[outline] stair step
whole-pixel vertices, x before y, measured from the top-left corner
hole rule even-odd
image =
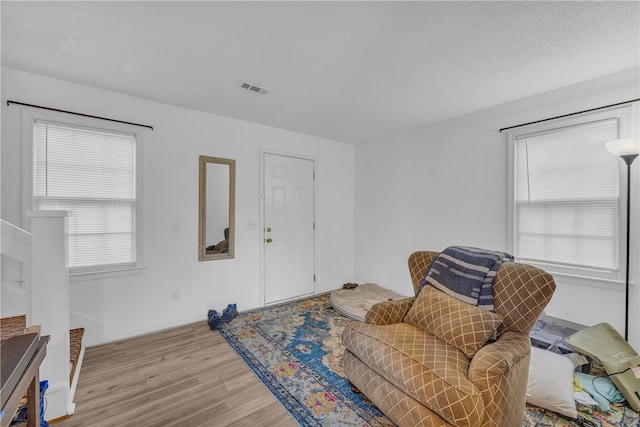
[[[0,340],[5,340],[14,336],[23,334],[26,327],[26,315],[19,315],[0,319]],[[85,330],[84,328],[78,328],[70,330],[70,361],[71,365],[70,376],[70,382],[73,382],[74,375],[82,349],[82,340]]]

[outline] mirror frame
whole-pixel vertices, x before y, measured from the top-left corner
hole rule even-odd
[[[198,260],[203,261],[234,258],[235,254],[235,160],[201,155],[199,157],[199,213]],[[228,253],[222,253],[206,254],[206,207],[207,175],[206,171],[207,165],[212,163],[225,165],[229,165],[229,246]]]

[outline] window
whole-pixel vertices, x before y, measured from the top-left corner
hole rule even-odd
[[[510,134],[511,163],[511,251],[518,261],[539,265],[551,272],[606,279],[619,279],[621,251],[625,250],[620,241],[623,223],[620,210],[620,160],[606,149],[606,142],[622,137],[623,126],[629,119],[628,110],[619,109],[568,119],[522,129]]]
[[[138,265],[137,203],[137,136],[133,133],[91,128],[40,120],[33,120],[33,176],[32,187],[34,208],[40,210],[66,210],[71,212],[68,221],[68,236],[69,266],[72,273],[100,272],[133,268]]]

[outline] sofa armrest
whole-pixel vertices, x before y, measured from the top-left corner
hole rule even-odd
[[[485,411],[482,426],[513,426],[522,424],[525,407],[531,344],[529,336],[523,333],[511,331],[507,331],[500,336],[498,340],[481,348],[471,361],[468,373],[468,378],[479,390],[482,394],[485,405]]]
[[[397,300],[380,302],[375,304],[371,308],[366,314],[364,319],[364,323],[379,325],[385,325],[399,323],[401,322],[415,300],[414,296]]]

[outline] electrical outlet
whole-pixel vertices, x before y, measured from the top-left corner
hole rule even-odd
[[[180,296],[179,291],[177,290],[172,290],[171,293],[171,299],[172,301],[176,301],[179,300]]]
[[[257,228],[257,221],[255,220],[248,220],[247,223],[247,229],[250,230],[256,230]]]

